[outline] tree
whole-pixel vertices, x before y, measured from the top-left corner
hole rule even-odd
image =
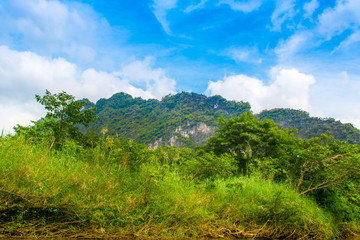
[[[250,112],[246,112],[239,117],[227,120],[222,117],[218,120],[219,129],[217,129],[217,134],[209,139],[205,147],[208,151],[212,151],[217,154],[229,153],[232,154],[238,163],[238,167],[244,175],[247,174],[249,163],[255,163],[254,159],[260,159],[266,157],[280,157],[285,144],[290,144],[295,141],[294,130],[280,129],[278,127],[279,125],[268,119],[261,121],[257,120],[255,116]]]
[[[359,146],[350,144],[344,141],[334,140],[332,136],[324,135],[310,139],[299,139],[296,155],[291,158],[296,159],[296,164],[292,164],[292,168],[288,167],[297,180],[296,189],[301,196],[318,190],[337,186],[347,182],[359,179],[360,163],[359,159],[360,155],[360,150]],[[295,165],[297,168],[293,169]]]
[[[47,136],[51,136],[53,139],[51,149],[53,145],[58,146],[66,139],[71,139],[80,140],[83,135],[81,133],[78,127],[79,124],[86,126],[95,119],[95,114],[96,108],[94,106],[87,108],[88,102],[86,101],[76,101],[74,96],[70,95],[63,91],[62,93],[52,94],[47,89],[44,96],[35,95],[36,100],[46,108],[47,112],[45,117],[37,121],[33,121],[34,126],[27,128],[18,125],[15,129],[17,133],[26,131],[32,133],[32,135],[43,136],[45,132]]]

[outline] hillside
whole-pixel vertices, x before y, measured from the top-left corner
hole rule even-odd
[[[271,119],[275,122],[281,124],[282,128],[297,128],[299,137],[308,139],[323,134],[332,135],[336,139],[349,141],[347,142],[351,143],[360,143],[360,130],[356,128],[351,124],[344,124],[332,118],[326,118],[310,117],[308,112],[298,110],[290,109],[278,109],[266,110],[257,115],[260,120]]]
[[[96,103],[98,119],[90,126],[98,133],[106,131],[109,136],[117,136],[121,139],[131,139],[139,143],[144,143],[153,147],[160,145],[194,146],[202,143],[212,135],[213,135],[217,120],[222,115],[226,118],[232,118],[250,110],[250,104],[242,102],[228,101],[219,96],[208,97],[193,93],[187,93],[183,92],[175,95],[170,95],[165,97],[160,101],[154,99],[146,100],[139,98],[133,98],[129,95],[124,93],[119,93],[114,95],[108,99],[101,99]]]
[[[207,97],[203,95],[192,93],[183,92],[175,95],[169,95],[164,97],[161,101],[153,99],[145,100],[140,98],[136,98],[124,93],[118,93],[107,99],[100,99],[96,104],[97,110],[96,114],[98,118],[90,127],[94,132],[105,134],[108,136],[117,136],[121,139],[131,139],[138,143],[144,143],[151,147],[155,148],[159,146],[174,145],[181,147],[192,147],[203,144],[210,136],[214,135],[218,118],[222,115],[225,119],[234,118],[251,109],[249,103],[243,102],[229,101],[220,96]],[[360,131],[349,124],[343,124],[332,119],[311,118],[307,112],[289,109],[274,109],[265,111],[257,115],[260,120],[267,118],[272,119],[285,128],[298,128],[300,138],[309,138],[320,135],[324,133],[332,135],[337,139],[346,140],[351,143],[360,143]]]

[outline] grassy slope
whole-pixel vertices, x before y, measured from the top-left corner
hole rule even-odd
[[[298,197],[296,193],[284,186],[265,181],[255,177],[249,178],[234,177],[229,179],[205,180],[201,182],[191,181],[176,171],[158,164],[155,159],[144,165],[136,172],[131,172],[119,164],[106,166],[77,160],[70,147],[68,151],[47,153],[47,147],[30,145],[21,138],[1,138],[0,144],[0,235],[6,235],[86,237],[131,237],[165,239],[178,239],[202,237],[256,236],[263,237],[278,237],[291,236],[295,238],[307,236],[322,239],[329,239],[338,234],[338,227],[332,222],[331,217],[310,200]]]

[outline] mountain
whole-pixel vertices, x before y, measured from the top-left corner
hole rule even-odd
[[[127,138],[139,143],[144,143],[151,147],[156,147],[162,145],[172,145],[192,147],[202,143],[215,133],[216,122],[219,117],[223,116],[227,119],[238,116],[245,112],[250,110],[250,103],[244,102],[228,101],[220,96],[207,97],[199,94],[182,92],[178,94],[166,96],[160,101],[154,99],[144,100],[140,98],[134,98],[127,94],[123,93],[114,94],[110,99],[100,99],[96,104],[97,110],[96,114],[98,118],[91,126],[97,133],[106,132],[111,136],[116,136],[122,139]]]
[[[332,118],[326,118],[310,117],[309,113],[300,110],[288,109],[277,108],[270,110],[265,110],[258,114],[258,118],[261,120],[267,119],[271,119],[275,122],[280,124],[284,128],[297,128],[299,137],[304,138],[311,138],[323,134],[332,135],[336,139],[349,141],[347,142],[351,143],[360,143],[360,130],[356,128],[350,123],[344,124]]]
[[[164,97],[161,101],[154,99],[145,100],[140,98],[135,98],[125,93],[118,93],[107,99],[100,99],[96,104],[97,110],[96,114],[98,118],[90,126],[95,132],[109,136],[116,136],[121,139],[131,139],[136,142],[140,143],[144,143],[153,148],[160,146],[175,145],[181,147],[192,147],[203,144],[206,140],[214,134],[218,119],[221,115],[226,119],[233,118],[240,115],[245,112],[250,110],[250,104],[246,102],[229,101],[220,96],[207,97],[203,95],[192,93],[183,92],[175,95],[169,95]],[[350,124],[343,124],[332,119],[311,118],[307,112],[290,109],[274,109],[264,111],[256,116],[262,120],[266,118],[272,119],[283,127],[288,128],[298,128],[299,137],[308,138],[321,135],[323,133],[332,135],[337,139],[346,140],[352,143],[360,143],[360,130],[355,128]]]

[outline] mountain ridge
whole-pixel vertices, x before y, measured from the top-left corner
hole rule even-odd
[[[154,99],[145,100],[135,96],[135,98],[128,94],[120,92],[107,99],[102,98],[94,104],[97,108],[96,115],[98,118],[89,127],[97,133],[105,133],[111,136],[116,136],[122,139],[130,139],[138,143],[143,143],[151,147],[167,146],[192,147],[202,144],[215,133],[218,118],[222,116],[226,119],[233,118],[239,116],[244,112],[251,111],[251,105],[247,102],[230,101],[218,95],[208,97],[204,95],[195,93],[183,92],[173,95],[167,95],[160,100]],[[310,114],[304,111],[286,108],[277,108],[269,110],[265,110],[255,116],[260,120],[271,119],[280,124],[282,128],[297,128],[299,137],[302,138],[309,138],[326,134],[332,135],[336,139],[349,141],[347,142],[360,144],[360,130],[349,124],[344,124],[332,118],[326,118],[310,117]]]

